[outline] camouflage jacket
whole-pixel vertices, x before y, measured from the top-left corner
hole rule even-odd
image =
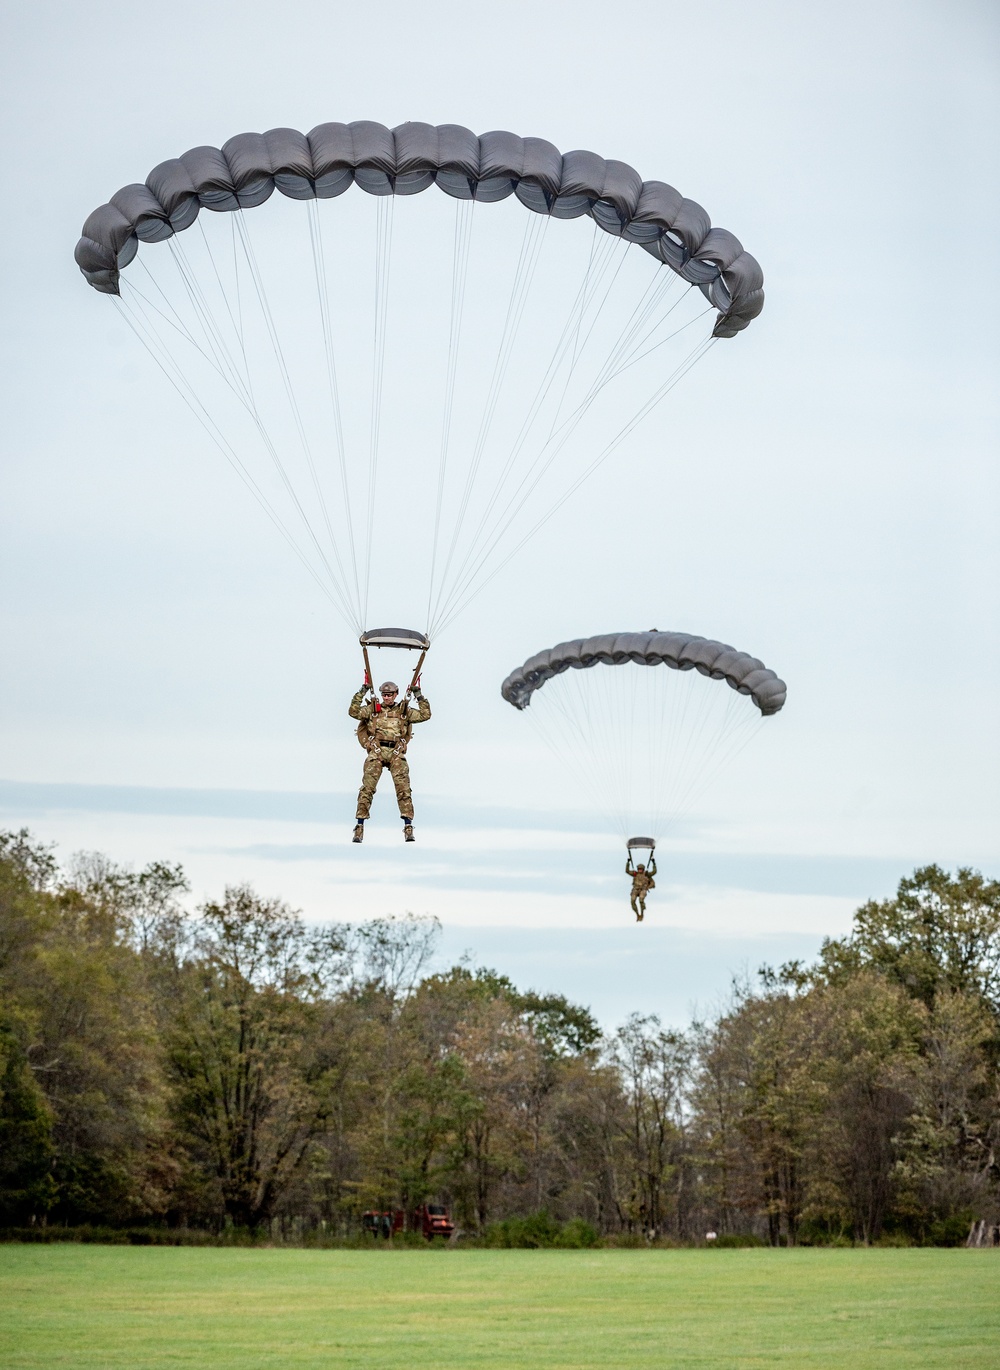
[[[358,737],[361,744],[370,750],[381,747],[404,749],[411,736],[413,724],[430,720],[431,709],[427,699],[420,695],[416,709],[409,705],[405,700],[388,707],[375,700],[364,701],[365,690],[360,690],[353,696],[348,715],[359,722]]]
[[[632,875],[632,887],[634,893],[644,893],[656,887],[654,878],[656,871],[655,861],[651,861],[648,867],[644,871],[639,871],[634,868],[630,856],[626,864],[626,874]]]

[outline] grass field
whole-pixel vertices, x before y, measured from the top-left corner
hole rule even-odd
[[[0,1245],[0,1367],[204,1367],[233,1368],[362,1366],[397,1367],[758,1367],[1000,1367],[1000,1252],[955,1250],[419,1251],[370,1252]]]

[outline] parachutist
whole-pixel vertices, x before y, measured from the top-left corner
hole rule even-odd
[[[383,770],[388,769],[393,779],[405,841],[413,842],[413,803],[405,754],[414,724],[429,720],[431,716],[430,704],[417,687],[413,693],[418,708],[411,708],[407,697],[397,704],[398,688],[394,682],[386,681],[380,688],[381,700],[366,702],[367,684],[354,695],[349,710],[350,717],[359,721],[357,736],[368,752],[358,797],[356,825],[352,841],[363,841],[364,823],[369,816],[371,803]]]
[[[630,898],[632,910],[636,913],[636,921],[642,921],[645,913],[645,902],[646,894],[655,887],[656,862],[655,857],[651,855],[648,868],[641,862],[633,868],[631,851],[629,851],[625,869],[626,873],[632,877],[632,886]]]
[[[536,716],[547,743],[582,763],[576,773],[619,828],[640,817],[647,835],[628,836],[626,873],[633,878],[632,905],[638,921],[644,916],[645,895],[653,888],[655,834],[683,809],[683,802],[711,771],[713,754],[720,765],[735,754],[737,739],[749,737],[757,719],[777,714],[786,702],[787,686],[757,658],[724,643],[686,632],[615,632],[568,640],[533,655],[506,677],[500,695],[516,710]],[[746,698],[753,707],[733,704],[731,691]],[[529,708],[540,697],[553,703]],[[633,866],[640,853],[647,866]],[[706,722],[713,708],[716,722]]]

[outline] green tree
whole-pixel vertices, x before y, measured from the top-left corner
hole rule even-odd
[[[967,1223],[970,1216],[992,1216],[996,1209],[997,1152],[1000,1139],[1000,1100],[995,1062],[996,1022],[979,995],[938,991],[926,1018],[920,1040],[920,1059],[912,1110],[897,1168],[901,1221],[924,1239],[945,1225]]]
[[[764,973],[762,994],[749,997],[740,1007],[735,1036],[743,1096],[740,1125],[756,1164],[760,1196],[771,1244],[795,1245],[806,1201],[808,1152],[827,1093],[815,1070],[817,1035],[821,1027],[809,1001],[786,978],[783,982]]]
[[[0,836],[0,988],[7,1035],[7,1107],[22,1109],[20,1120],[7,1116],[23,1144],[51,1152],[46,1205],[53,1216],[66,1221],[112,1221],[160,1211],[163,1197],[159,1161],[163,1124],[163,1082],[155,1030],[140,963],[120,914],[59,875],[49,849],[36,845],[24,831]]]
[[[812,1074],[823,1085],[825,1101],[812,1154],[812,1192],[834,1193],[837,1207],[846,1212],[855,1239],[866,1244],[878,1239],[898,1198],[898,1164],[906,1149],[922,1073],[920,1046],[927,1015],[902,989],[870,971],[861,971],[845,983],[813,988],[803,1001],[818,1025]],[[814,1198],[813,1211],[820,1207]]]
[[[895,899],[865,902],[856,912],[850,937],[825,943],[821,955],[821,972],[828,980],[850,974],[858,967],[869,965],[930,1007],[939,992],[973,993],[983,999],[995,1013],[1000,1013],[1000,881],[989,881],[970,868],[960,868],[953,877],[936,865],[929,865],[900,881]]]
[[[18,1225],[44,1218],[56,1200],[57,1188],[51,1172],[53,1159],[52,1117],[43,1095],[28,1066],[27,1054],[13,1026],[0,1021],[0,1225]]]

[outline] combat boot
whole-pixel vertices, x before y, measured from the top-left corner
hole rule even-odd
[[[407,842],[413,842],[415,839],[412,823],[408,822],[404,824],[403,830],[404,840]]]
[[[360,843],[363,841],[364,833],[364,825],[362,822],[358,822],[354,829],[352,839],[353,843]]]

